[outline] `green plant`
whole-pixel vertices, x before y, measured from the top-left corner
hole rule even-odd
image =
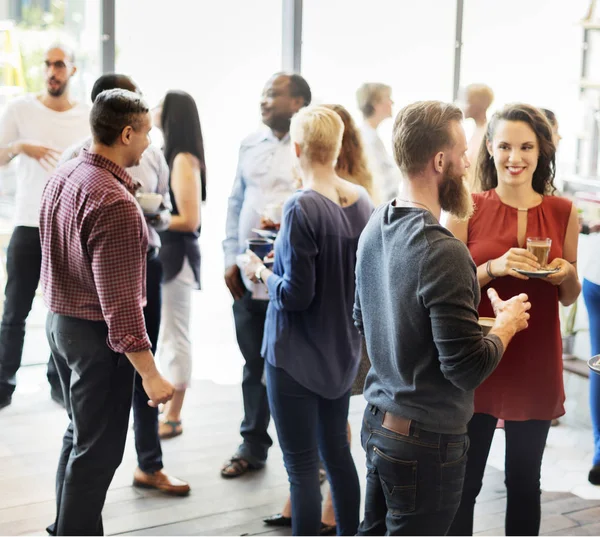
[[[559,304],[559,312],[561,324],[561,329],[563,337],[571,336],[576,334],[579,330],[575,328],[575,324],[577,313],[577,301],[574,304],[568,307],[563,306]]]

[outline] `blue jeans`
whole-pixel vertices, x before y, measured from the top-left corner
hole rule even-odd
[[[591,349],[592,355],[600,354],[600,286],[584,279],[583,284],[583,294],[589,317],[589,329],[591,341]],[[593,465],[600,464],[600,375],[591,372],[589,381],[590,390],[589,397],[595,448],[593,460]]]
[[[321,499],[319,477],[319,452],[324,463],[331,489],[338,535],[355,535],[358,527],[360,503],[360,487],[347,436],[347,426],[350,392],[337,399],[327,399],[303,387],[282,369],[265,363],[269,401],[289,479],[292,505],[292,535],[319,535],[321,519]]]
[[[367,479],[365,514],[357,535],[446,535],[460,503],[466,467],[469,440],[466,434],[453,435],[428,432],[412,423],[408,437],[382,426],[384,413],[373,405],[368,405],[364,415],[361,439],[366,453]]]

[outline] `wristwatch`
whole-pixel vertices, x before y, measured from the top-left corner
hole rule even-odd
[[[261,275],[262,271],[267,267],[263,264],[256,269],[255,276],[258,281],[262,282]]]

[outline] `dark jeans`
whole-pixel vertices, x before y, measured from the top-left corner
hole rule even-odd
[[[292,511],[292,535],[319,535],[321,520],[321,501],[319,475],[319,452],[324,463],[331,488],[336,521],[339,535],[355,535],[358,527],[360,504],[360,487],[347,436],[347,425],[350,395],[350,391],[338,399],[327,399],[303,387],[282,369],[265,363],[268,395],[290,484]]]
[[[16,374],[21,364],[24,343],[26,320],[31,310],[36,291],[39,283],[41,266],[41,248],[38,228],[33,227],[17,226],[13,231],[7,250],[7,279],[5,294],[4,310],[0,327],[0,400],[10,397],[16,388]],[[60,390],[60,382],[51,357],[48,364],[48,380],[53,388]]]
[[[589,318],[589,327],[591,346],[591,352],[593,356],[600,354],[600,286],[584,279],[583,284],[583,294]],[[591,372],[589,379],[589,397],[592,426],[594,438],[594,447],[593,464],[596,465],[600,464],[600,375]]]
[[[541,420],[530,420],[521,422],[505,421],[504,426],[506,438],[505,473],[505,482],[507,490],[507,503],[505,523],[506,535],[538,535],[541,515],[541,498],[540,479],[542,458],[551,421]],[[482,486],[484,472],[498,419],[490,415],[475,413],[467,428],[470,439],[469,456],[461,504],[448,535],[472,535],[475,502]]]
[[[56,486],[57,515],[55,523],[47,529],[54,535],[103,535],[102,514],[106,494],[115,472],[121,462],[124,450],[133,390],[134,370],[127,358],[110,350],[106,343],[108,331],[105,322],[94,322],[55,314],[49,312],[46,327],[48,339],[61,381],[66,408],[70,421],[65,434],[57,471]]]
[[[467,434],[453,435],[428,432],[412,424],[408,436],[397,433],[382,426],[384,413],[372,405],[368,405],[364,415],[361,440],[366,453],[367,477],[365,515],[357,535],[446,535],[460,502],[467,461],[468,439]]]
[[[261,355],[261,349],[268,301],[260,300],[252,300],[250,291],[247,291],[241,299],[234,301],[233,312],[238,344],[245,361],[242,384],[244,415],[240,430],[243,441],[236,454],[247,460],[253,467],[262,467],[267,459],[268,450],[273,443],[267,431],[270,420],[270,414],[266,388],[263,383],[264,361]]]
[[[139,468],[145,473],[153,473],[163,468],[161,444],[158,434],[158,409],[148,406],[148,397],[143,387],[140,375],[136,373],[133,397],[133,407],[135,442]],[[144,316],[146,328],[152,347],[153,354],[155,354],[159,333],[161,317],[161,293],[162,265],[156,253],[153,249],[147,256],[146,288],[147,304],[144,310]]]

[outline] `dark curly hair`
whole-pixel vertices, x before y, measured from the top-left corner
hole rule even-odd
[[[482,191],[487,191],[497,187],[498,179],[494,159],[489,155],[486,142],[492,142],[495,131],[499,122],[503,120],[524,122],[530,126],[536,135],[539,147],[539,154],[538,163],[533,175],[532,186],[535,191],[542,195],[552,195],[555,191],[554,183],[555,173],[555,154],[556,150],[553,140],[551,124],[540,109],[531,105],[519,103],[505,105],[503,109],[494,114],[488,125],[486,133],[479,152],[477,166],[477,175],[481,183]]]

